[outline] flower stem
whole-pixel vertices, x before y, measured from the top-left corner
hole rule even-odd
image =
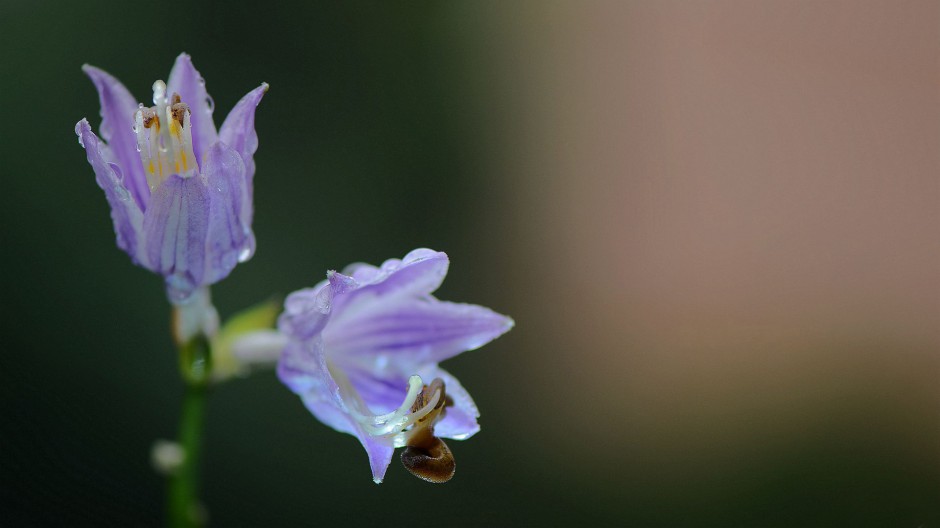
[[[181,464],[171,476],[168,485],[168,525],[174,528],[192,528],[204,525],[205,515],[198,500],[199,482],[199,468],[208,383],[211,367],[211,354],[209,342],[204,336],[199,335],[191,339],[180,347],[180,367],[185,386],[178,435],[178,443],[184,453]]]

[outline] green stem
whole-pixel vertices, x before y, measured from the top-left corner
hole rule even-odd
[[[168,498],[170,527],[179,528],[188,528],[202,526],[202,516],[198,499],[199,477],[199,466],[201,451],[201,439],[204,421],[207,390],[205,386],[187,384],[184,395],[179,430],[178,442],[184,453],[182,464],[169,480]]]
[[[174,528],[192,528],[204,525],[204,514],[198,501],[199,481],[199,468],[208,383],[211,369],[211,352],[208,340],[203,336],[196,336],[180,348],[180,368],[185,387],[178,436],[178,443],[184,454],[182,462],[169,478],[168,493],[168,525]]]

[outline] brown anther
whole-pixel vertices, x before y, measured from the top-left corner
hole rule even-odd
[[[455,460],[448,446],[440,438],[432,437],[431,444],[427,447],[418,447],[408,446],[401,454],[400,459],[405,468],[415,476],[428,482],[435,483],[444,483],[450,480],[455,474]]]
[[[178,93],[174,92],[171,99],[171,105],[174,104],[182,103],[180,95]]]
[[[155,121],[159,124],[159,120],[156,115],[154,111],[150,108],[141,108],[142,118],[144,128],[149,129],[153,125]]]
[[[189,107],[184,103],[179,102],[175,102],[171,107],[171,115],[172,119],[178,122],[182,126],[184,122],[185,113],[189,111]],[[178,95],[174,95],[174,99],[179,99]]]
[[[418,411],[430,402],[435,392],[440,391],[440,398],[430,414],[442,407],[448,400],[445,390],[444,382],[439,378],[435,378],[430,385],[425,385],[421,393],[416,398],[411,408],[411,412],[413,413]]]

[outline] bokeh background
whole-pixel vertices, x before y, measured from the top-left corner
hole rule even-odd
[[[587,525],[676,526],[940,526],[940,3],[933,1],[586,1],[350,3],[213,1],[194,3],[4,0],[0,4],[0,109],[3,349],[0,355],[0,523],[4,526],[157,526],[162,523],[164,483],[148,464],[153,440],[174,437],[181,394],[161,280],[131,265],[115,245],[106,203],[72,131],[79,118],[99,123],[97,95],[79,67],[87,61],[116,75],[143,101],[182,50],[191,53],[216,103],[217,123],[243,94],[264,80],[272,85],[257,116],[256,256],[212,291],[222,315],[311,284],[351,261],[381,262],[423,245],[448,252],[453,264],[439,297],[487,305],[516,318],[517,328],[496,342],[444,364],[469,388],[482,412],[482,432],[467,442],[451,442],[459,467],[454,481],[439,487],[415,480],[394,461],[382,486],[373,485],[361,446],[315,421],[269,371],[217,387],[210,400],[203,494],[213,526],[514,526]]]

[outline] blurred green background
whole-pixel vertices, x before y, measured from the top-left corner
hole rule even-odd
[[[116,248],[106,204],[72,130],[80,118],[99,124],[97,95],[79,67],[90,62],[117,76],[142,101],[182,50],[191,54],[215,101],[217,124],[242,94],[265,80],[271,87],[257,113],[256,256],[212,290],[222,316],[320,281],[325,271],[356,261],[377,263],[421,246],[447,251],[453,264],[439,298],[483,304],[515,318],[518,326],[500,340],[444,364],[470,390],[482,412],[480,435],[451,445],[459,467],[454,481],[441,487],[416,480],[394,461],[382,486],[372,484],[366,456],[356,440],[319,424],[270,371],[217,387],[210,399],[202,493],[213,526],[443,525],[448,526],[626,525],[650,526],[937,526],[940,521],[940,259],[938,255],[940,107],[940,8],[936,2],[437,2],[261,3],[240,1],[163,4],[4,0],[0,5],[0,140],[4,348],[0,360],[0,524],[6,526],[156,526],[162,523],[164,482],[148,465],[153,441],[174,436],[181,393],[162,284]]]

